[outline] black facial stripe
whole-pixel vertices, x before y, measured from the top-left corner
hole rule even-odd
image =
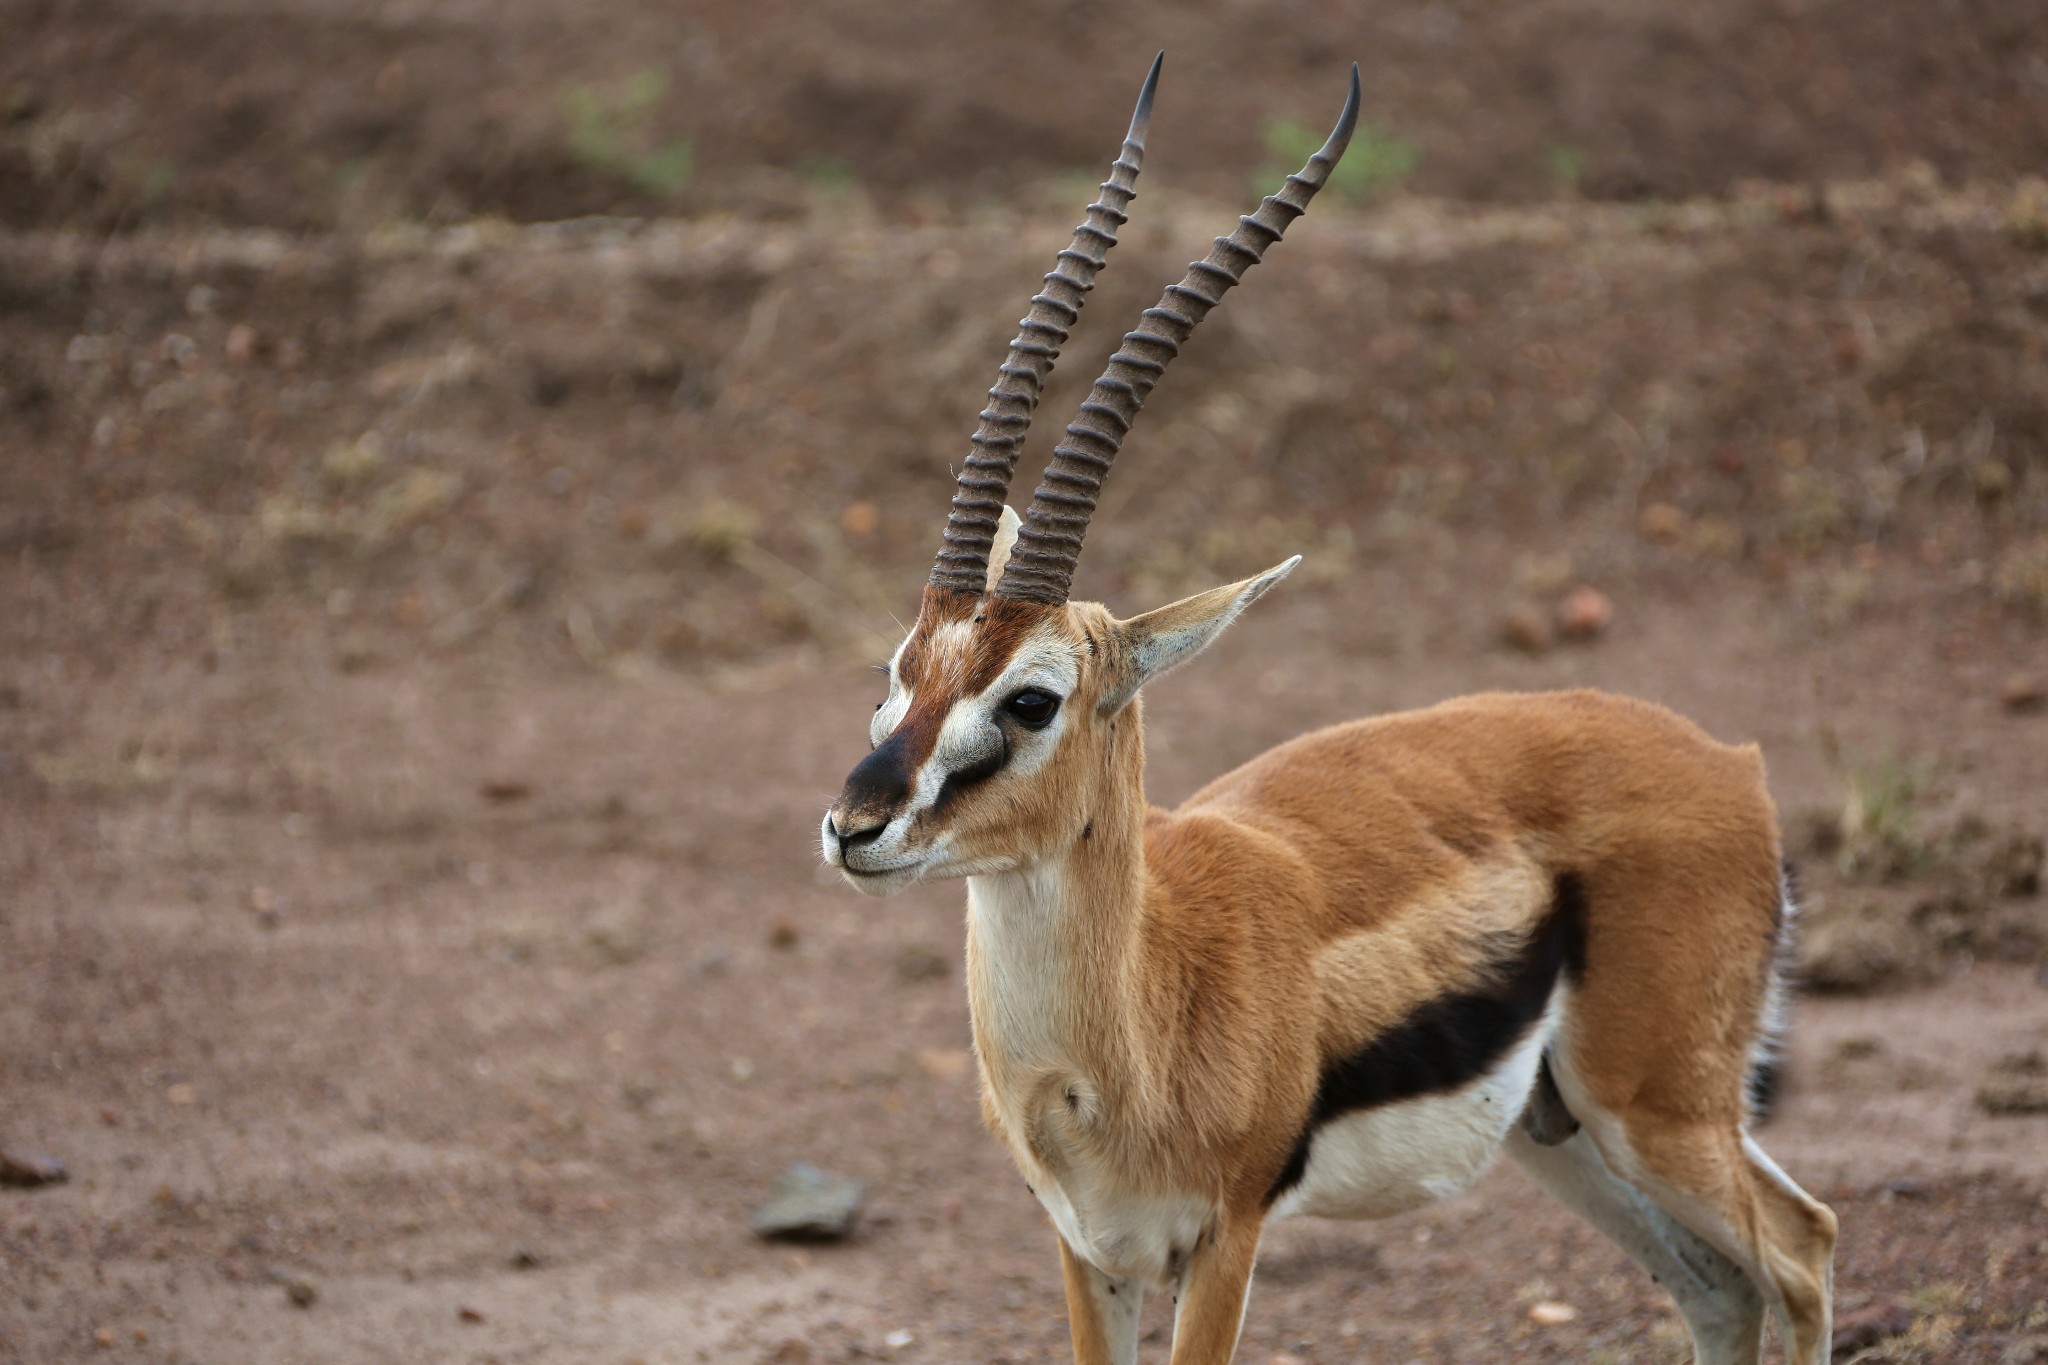
[[[951,801],[968,789],[994,775],[1006,765],[1010,752],[1008,736],[998,729],[999,742],[980,759],[966,767],[952,771],[947,775],[933,804],[934,813],[944,812]]]
[[[1584,885],[1575,873],[1557,877],[1551,907],[1517,955],[1500,963],[1493,979],[1472,989],[1433,998],[1355,1052],[1325,1064],[1305,1128],[1266,1197],[1269,1205],[1300,1181],[1305,1172],[1313,1138],[1323,1125],[1346,1114],[1458,1089],[1489,1073],[1526,1035],[1547,1006],[1560,974],[1572,982],[1582,978],[1586,967]]]

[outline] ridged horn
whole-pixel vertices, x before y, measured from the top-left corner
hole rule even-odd
[[[1152,104],[1164,52],[1156,56],[1144,82],[1127,135],[1097,200],[1089,205],[1069,247],[1059,252],[1054,270],[1045,277],[999,371],[960,474],[939,553],[929,581],[937,588],[981,594],[985,591],[989,557],[1017,458],[1044,384],[1124,221],[1141,166]]]
[[[1283,234],[1324,184],[1352,137],[1360,101],[1359,73],[1354,63],[1348,100],[1326,144],[1253,214],[1240,217],[1236,231],[1217,239],[1207,258],[1192,263],[1182,281],[1167,288],[1158,305],[1145,311],[1138,329],[1127,334],[1057,447],[1023,520],[1016,541],[995,591],[995,596],[1052,605],[1064,603],[1104,478],[1147,396],[1201,320]]]

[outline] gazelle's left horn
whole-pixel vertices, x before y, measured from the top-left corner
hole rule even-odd
[[[1045,381],[1107,256],[1135,192],[1155,90],[1164,53],[1157,55],[1144,82],[1127,135],[1095,202],[1089,205],[1069,247],[1062,250],[1013,340],[972,439],[975,448],[965,459],[930,583],[933,587],[981,595],[985,590],[989,559],[1014,466]]]
[[[1282,235],[1323,185],[1351,139],[1360,103],[1359,73],[1354,63],[1347,103],[1325,145],[1252,215],[1242,216],[1234,233],[1217,239],[1207,258],[1192,263],[1182,281],[1168,287],[1157,306],[1146,310],[1139,328],[1127,334],[1059,444],[1023,518],[1018,537],[995,590],[995,596],[1052,605],[1064,603],[1103,480],[1146,397],[1200,321]]]

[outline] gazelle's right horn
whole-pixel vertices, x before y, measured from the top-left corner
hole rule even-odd
[[[1008,488],[1023,440],[1044,383],[1111,247],[1135,191],[1154,94],[1164,52],[1156,56],[1145,79],[1127,135],[1097,201],[1089,205],[1069,247],[1061,251],[1011,345],[972,440],[975,448],[965,459],[930,584],[936,588],[980,594],[985,591],[988,563]]]
[[[1351,139],[1360,103],[1359,73],[1354,63],[1347,103],[1325,145],[1252,215],[1242,216],[1234,233],[1217,239],[1207,258],[1192,263],[1181,283],[1169,285],[1157,306],[1146,310],[1139,328],[1128,334],[1065,433],[1069,439],[1058,445],[1019,528],[1018,537],[994,593],[997,597],[1053,605],[1064,603],[1103,480],[1146,397],[1200,321],[1282,235],[1323,185]]]

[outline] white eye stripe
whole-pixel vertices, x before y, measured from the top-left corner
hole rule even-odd
[[[972,697],[962,698],[949,709],[931,751],[913,779],[911,796],[892,823],[892,831],[905,827],[931,809],[950,775],[988,762],[1008,743],[1000,714],[1010,698],[1024,691],[1040,691],[1064,700],[1078,686],[1078,666],[1071,645],[1059,638],[1027,640],[996,679]],[[1022,741],[1012,743],[1007,769],[1025,775],[1038,769],[1049,758],[1065,725],[1065,706],[1040,730],[1011,729]],[[890,666],[892,694],[875,714],[871,729],[871,741],[879,745],[903,723],[913,705],[914,690],[903,685],[896,671],[904,648],[900,647]],[[934,660],[947,658],[944,650],[965,648],[971,631],[962,623],[948,623],[933,634],[929,643]]]
[[[891,695],[876,712],[871,723],[871,741],[878,745],[902,723],[910,708],[913,697],[912,691],[896,684],[892,678]]]

